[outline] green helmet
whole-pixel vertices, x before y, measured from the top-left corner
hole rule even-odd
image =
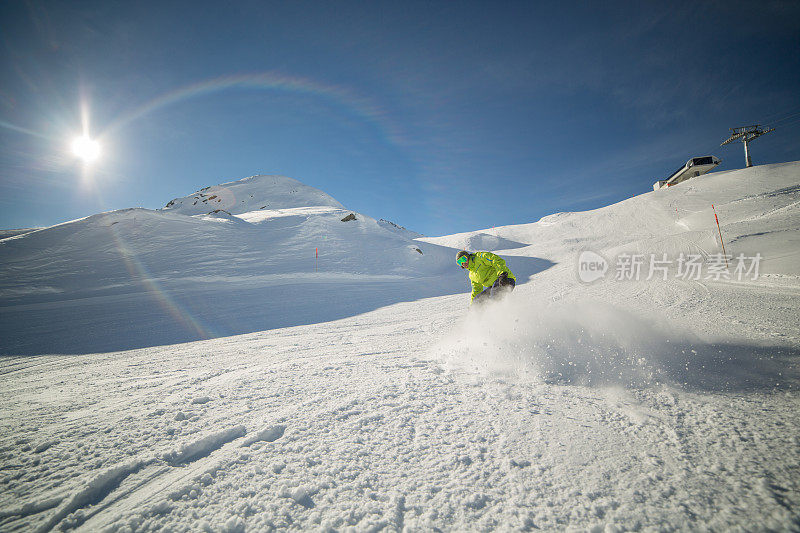
[[[470,255],[469,252],[462,250],[457,253],[456,260],[457,264],[463,268],[466,268],[469,262]]]

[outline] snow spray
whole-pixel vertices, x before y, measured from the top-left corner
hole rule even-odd
[[[641,387],[651,386],[664,382],[683,382],[684,369],[695,366],[689,359],[696,357],[691,348],[696,342],[691,334],[664,324],[655,317],[651,318],[606,303],[596,302],[550,303],[516,298],[514,293],[504,301],[492,302],[470,311],[454,328],[451,334],[432,347],[430,354],[433,358],[441,360],[446,368],[489,376],[511,377],[522,381],[569,385]]]

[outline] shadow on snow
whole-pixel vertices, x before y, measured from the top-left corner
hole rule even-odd
[[[69,300],[36,302],[0,302],[0,355],[82,354],[108,352],[175,344],[287,327],[327,322],[361,314],[396,303],[469,292],[469,282],[454,263],[452,276],[414,280],[392,281],[297,282],[258,287],[244,288],[233,283],[206,284],[182,290],[172,288],[160,291],[109,295]],[[552,266],[551,262],[539,258],[513,257],[509,262],[521,281]]]

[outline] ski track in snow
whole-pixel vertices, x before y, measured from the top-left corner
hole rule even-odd
[[[531,269],[508,300],[467,311],[467,295],[442,295],[362,309],[337,319],[207,340],[113,352],[1,358],[0,383],[0,531],[270,531],[274,530],[381,531],[549,530],[553,531],[800,530],[800,286],[794,245],[771,244],[766,228],[794,224],[798,175],[786,176],[795,167],[772,167],[731,184],[718,177],[646,196],[595,212],[557,214],[529,227],[498,228],[499,237],[485,232],[437,239],[449,247],[461,242],[502,243],[508,261]],[[734,245],[756,241],[766,246],[765,276],[754,282],[709,280],[576,283],[573,252],[594,239],[599,251],[646,250],[648,246],[715,253],[714,236],[703,227],[705,198],[697,199],[703,186],[723,196],[716,206]],[[672,225],[649,238],[644,223],[620,229],[624,243],[595,232],[600,220],[620,221],[659,209],[650,231]],[[534,261],[514,263],[532,255],[550,261],[542,271]],[[192,196],[180,206],[194,208]]]
[[[15,444],[4,448],[6,456],[19,455],[14,498],[4,497],[0,524],[4,530],[47,529],[56,524],[87,530],[170,527],[181,529],[259,530],[324,528],[389,529],[562,529],[568,526],[636,528],[725,529],[733,524],[759,524],[779,528],[796,520],[798,423],[795,391],[756,390],[748,394],[688,392],[674,384],[630,389],[620,384],[590,387],[528,379],[520,370],[488,367],[475,372],[448,366],[428,346],[447,341],[448,322],[463,323],[463,297],[451,297],[395,306],[336,322],[183,345],[96,356],[51,357],[48,372],[61,382],[42,382],[40,366],[17,371],[14,383],[4,382],[2,402],[29,404],[29,418],[4,421],[4,435],[15,435]],[[55,443],[38,453],[33,448],[41,432]]]

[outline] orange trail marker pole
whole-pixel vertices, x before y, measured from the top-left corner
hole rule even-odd
[[[712,210],[714,211],[715,219],[717,225],[720,238],[720,242],[723,250],[723,254],[725,259],[726,264],[726,268],[728,268],[729,267],[727,259],[727,255],[724,246],[724,242],[722,238],[721,231],[717,215],[713,203],[712,205]]]

